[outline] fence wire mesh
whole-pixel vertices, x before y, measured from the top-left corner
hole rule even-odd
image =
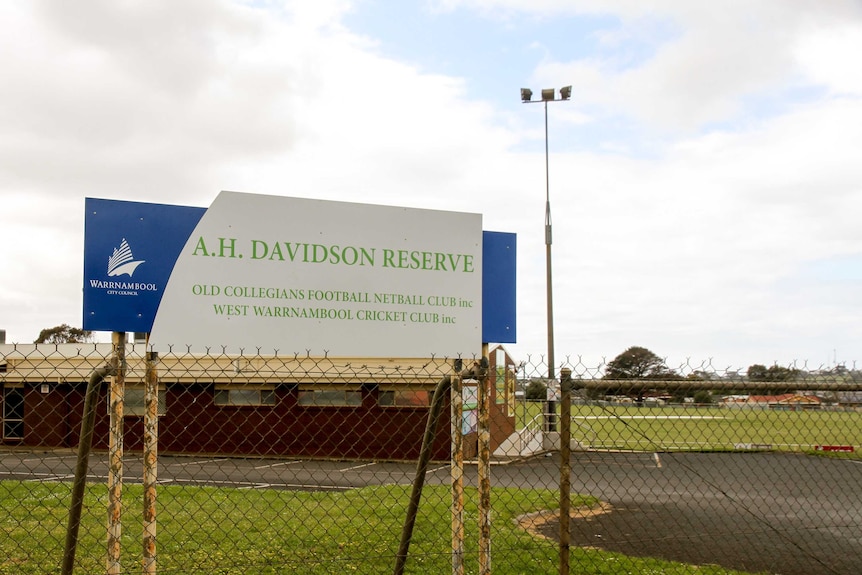
[[[862,374],[853,370],[791,368],[762,375],[716,370],[707,365],[683,365],[661,379],[611,379],[606,368],[568,360],[556,368],[559,378],[550,380],[541,356],[516,359],[498,346],[480,369],[438,358],[405,360],[332,359],[307,355],[144,354],[143,346],[129,344],[120,363],[111,344],[0,345],[2,437],[0,461],[0,575],[61,573],[67,563],[73,573],[285,574],[290,573],[530,573],[698,573],[856,574],[862,561],[862,456]],[[79,449],[87,388],[95,390],[92,448],[83,477]],[[73,555],[68,554],[76,475],[83,493]],[[427,428],[434,392],[443,386],[442,407],[436,426]],[[105,365],[104,380],[92,375]]]

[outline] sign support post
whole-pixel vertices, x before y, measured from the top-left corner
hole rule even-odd
[[[156,515],[157,452],[158,442],[158,375],[157,371],[158,353],[150,351],[146,353],[145,398],[143,481],[144,496],[143,525],[143,575],[155,575],[157,566],[156,543],[157,526]]]
[[[490,472],[490,394],[489,389],[490,379],[488,369],[484,369],[482,374],[478,379],[478,458],[479,534],[479,575],[490,575],[491,571],[491,506],[490,491],[491,487]],[[489,352],[489,347],[487,343],[483,343],[482,350],[482,363],[486,365]]]
[[[463,404],[461,371],[462,365],[460,358],[455,364],[450,393],[451,462],[450,466],[452,501],[452,575],[463,575],[464,571],[464,497],[463,474],[464,469],[463,454]]]
[[[117,370],[111,381],[109,397],[110,407],[109,453],[108,492],[107,543],[106,575],[120,575],[121,571],[120,554],[121,554],[122,514],[123,446],[124,387],[126,371],[126,332],[112,332],[112,339],[114,359]]]

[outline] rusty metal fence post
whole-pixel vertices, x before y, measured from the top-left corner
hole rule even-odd
[[[450,421],[451,433],[451,461],[450,465],[452,498],[451,518],[452,540],[452,575],[464,575],[464,491],[463,480],[464,468],[463,445],[463,409],[462,380],[460,374],[460,365],[456,364],[455,369],[456,373],[452,376]]]
[[[572,400],[571,393],[572,389],[571,372],[570,368],[563,368],[561,372],[560,425],[560,504],[559,571],[560,575],[568,575],[570,571],[570,541],[571,471],[570,463],[571,455],[571,408]]]
[[[490,491],[491,487],[490,470],[490,392],[489,388],[490,380],[488,370],[484,369],[484,373],[478,378],[479,395],[478,416],[478,466],[479,526],[479,575],[490,575],[491,571],[491,500]],[[487,344],[483,352],[483,368],[487,366]]]
[[[149,351],[146,355],[146,367],[144,400],[145,404],[143,460],[144,469],[143,474],[143,554],[142,571],[143,575],[155,575],[157,568],[156,542],[157,530],[156,501],[157,495],[156,488],[158,472],[158,374],[157,369],[158,353]]]
[[[123,468],[124,390],[126,370],[126,342],[127,336],[125,332],[114,332],[112,336],[113,352],[117,370],[111,382],[109,399],[110,411],[109,449],[108,494],[106,575],[119,575],[121,571],[122,497]]]

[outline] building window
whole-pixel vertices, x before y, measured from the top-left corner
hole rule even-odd
[[[300,406],[310,407],[313,406],[328,406],[359,407],[362,403],[362,392],[358,389],[301,389],[299,391],[298,402]]]
[[[392,390],[380,389],[378,396],[378,405],[382,407],[427,407],[431,404],[432,393],[427,390],[409,389],[396,389]]]
[[[133,416],[142,417],[146,415],[145,388],[140,386],[127,386],[124,391],[124,416]],[[158,389],[158,397],[157,416],[163,416],[166,414],[166,393],[164,389]]]
[[[214,401],[215,405],[224,406],[271,406],[276,404],[275,392],[274,388],[244,388],[216,387],[214,395]]]
[[[24,438],[24,411],[25,407],[24,390],[18,387],[7,387],[4,389],[3,406],[3,439],[10,440],[20,440]]]

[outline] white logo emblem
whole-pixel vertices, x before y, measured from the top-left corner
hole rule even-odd
[[[119,247],[114,249],[112,254],[108,261],[107,272],[109,276],[118,276],[124,274],[132,276],[138,266],[144,262],[144,260],[135,261],[130,247],[124,238]]]

